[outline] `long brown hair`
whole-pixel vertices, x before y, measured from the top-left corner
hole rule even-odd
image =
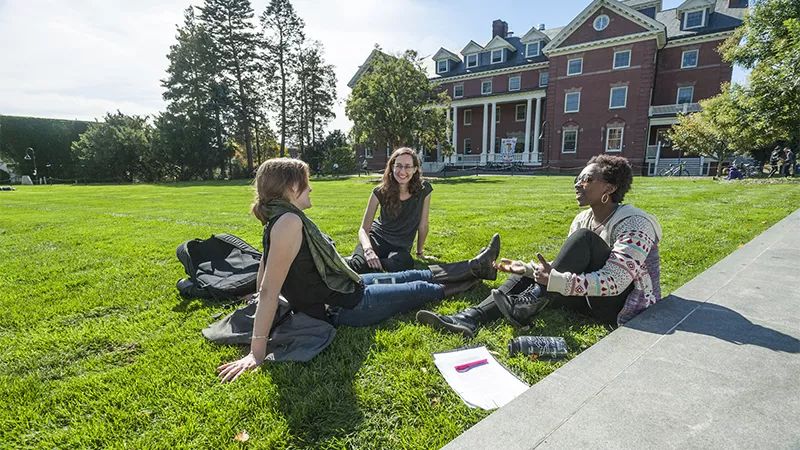
[[[254,180],[255,196],[251,211],[264,225],[269,221],[269,217],[266,206],[269,201],[279,199],[290,200],[288,194],[293,188],[302,191],[309,186],[309,167],[307,163],[299,159],[285,158],[275,158],[263,162],[259,167]]]
[[[387,162],[379,189],[384,199],[386,209],[392,214],[397,214],[400,203],[400,191],[399,184],[393,175],[393,169],[395,161],[399,156],[408,155],[412,156],[413,163],[416,169],[408,184],[409,195],[413,196],[422,190],[422,170],[420,161],[416,152],[412,149],[408,147],[401,147],[394,151]]]

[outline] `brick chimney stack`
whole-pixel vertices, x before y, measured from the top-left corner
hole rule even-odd
[[[492,26],[492,39],[496,36],[500,36],[502,38],[506,38],[508,31],[508,24],[502,20],[498,19],[493,21]]]

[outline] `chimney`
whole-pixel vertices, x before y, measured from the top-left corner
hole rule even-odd
[[[539,31],[544,31],[545,29],[545,25],[544,23],[540,23],[539,26]]]
[[[502,20],[498,19],[493,21],[492,26],[492,38],[499,36],[504,39],[507,35],[508,29],[508,24]]]

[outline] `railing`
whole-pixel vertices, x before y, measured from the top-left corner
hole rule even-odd
[[[432,173],[441,171],[445,166],[445,162],[423,162],[422,167],[423,173]]]
[[[682,104],[660,105],[650,106],[649,111],[649,115],[650,117],[658,115],[676,115],[680,113],[686,114],[687,113],[697,112],[701,110],[699,103],[686,103]]]

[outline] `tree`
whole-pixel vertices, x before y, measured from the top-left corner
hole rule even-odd
[[[280,144],[280,155],[285,156],[287,131],[291,128],[287,120],[288,94],[291,90],[292,74],[297,60],[296,56],[305,37],[303,32],[304,22],[297,16],[292,5],[289,0],[271,0],[261,17],[262,33],[264,44],[264,60],[273,64],[277,67],[277,72],[274,77],[270,72],[267,77],[275,99],[274,104],[279,114]]]
[[[796,0],[756,0],[744,23],[722,46],[722,53],[726,60],[753,69],[750,76],[749,95],[753,97],[753,111],[773,126],[782,137],[788,138],[800,145],[800,2]]]
[[[104,122],[92,124],[88,128],[71,147],[75,156],[85,168],[85,175],[91,179],[101,181],[133,181],[139,177],[141,170],[140,162],[142,155],[146,154],[151,144],[152,126],[147,123],[147,118],[139,116],[127,116],[118,111],[114,114],[108,112]]]
[[[160,150],[163,167],[171,167],[164,176],[173,176],[179,179],[187,179],[195,177],[211,177],[215,167],[223,168],[229,152],[227,142],[234,119],[233,110],[233,99],[220,75],[219,59],[214,54],[213,37],[195,17],[194,9],[190,7],[185,11],[183,27],[178,27],[175,44],[170,47],[168,58],[167,78],[161,81],[165,90],[163,97],[168,102],[167,111],[155,120],[157,135],[154,148]]]
[[[430,83],[415,51],[408,50],[401,56],[395,57],[381,53],[377,54],[369,71],[359,79],[347,100],[346,107],[346,114],[354,123],[352,133],[355,143],[375,146],[377,148],[394,148],[404,145],[421,145],[430,149],[446,142],[447,124],[447,112],[449,108],[449,99],[445,92],[437,92],[437,88]]]
[[[325,63],[322,54],[322,44],[314,41],[300,52],[296,69],[297,95],[293,96],[292,107],[293,114],[296,118],[295,127],[299,149],[301,156],[305,151],[306,146],[313,147],[318,139],[318,134],[335,115],[332,110],[336,100],[336,78],[333,66]]]
[[[722,162],[732,154],[747,154],[756,149],[774,136],[774,132],[767,122],[752,119],[759,116],[752,112],[752,100],[742,86],[723,84],[721,93],[716,96],[700,101],[701,112],[679,116],[677,124],[672,127],[670,138],[674,145],[689,154],[694,154],[714,158],[719,162],[717,166],[717,176],[721,176]]]
[[[263,68],[259,66],[258,49],[258,41],[252,21],[254,13],[249,0],[205,0],[204,5],[199,8],[204,26],[211,37],[210,41],[212,53],[218,64],[221,81],[226,87],[233,99],[234,110],[239,136],[243,139],[246,149],[248,170],[252,172],[253,166],[252,126],[256,108],[257,89],[259,74],[263,72]]]

